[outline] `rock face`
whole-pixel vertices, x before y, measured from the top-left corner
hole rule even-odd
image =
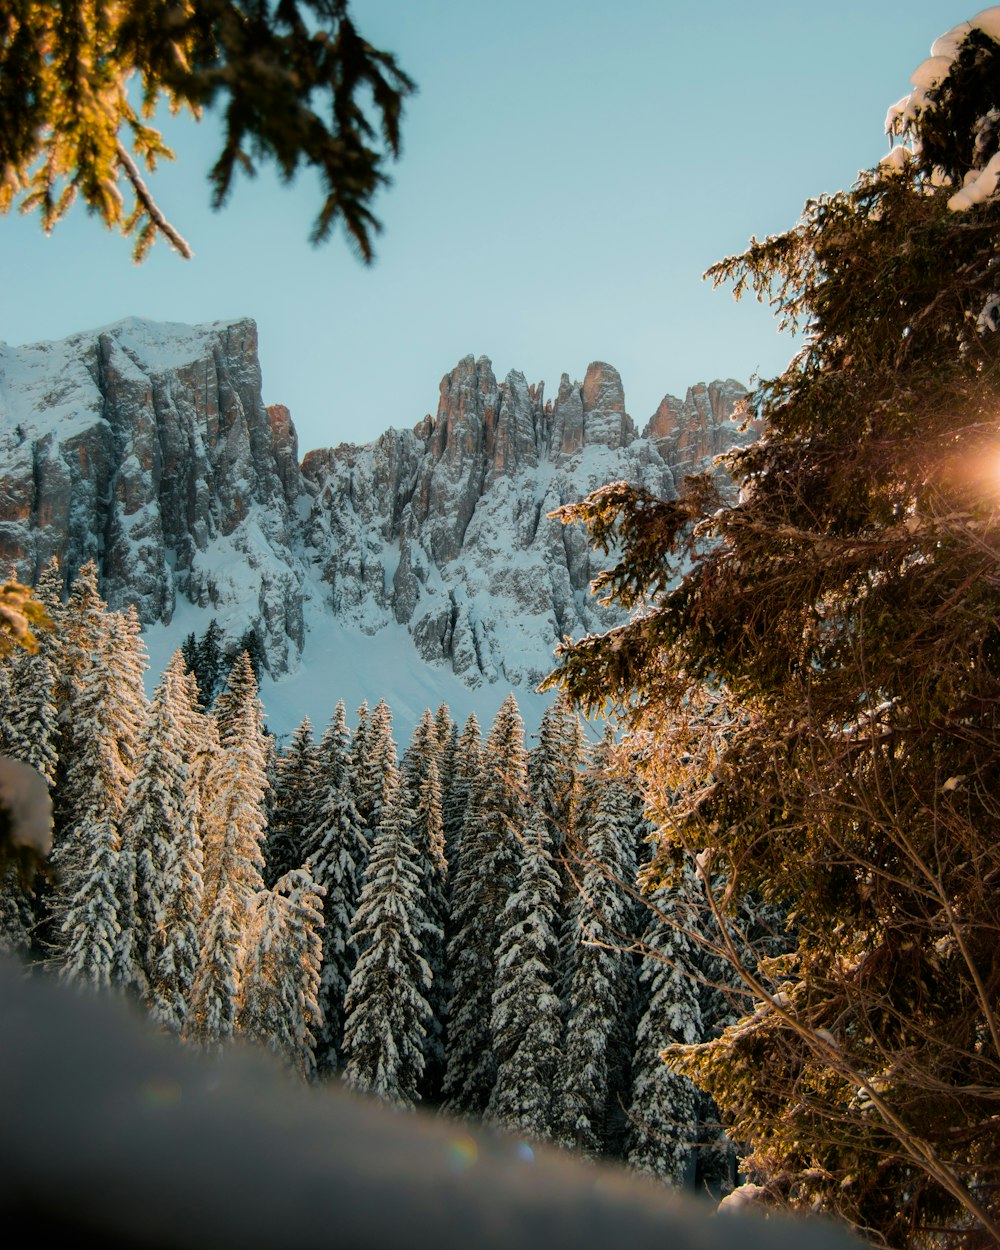
[[[693,387],[683,401],[666,396],[641,438],[626,410],[621,378],[610,364],[591,363],[581,385],[563,375],[555,401],[515,371],[498,383],[487,358],[466,357],[441,382],[437,413],[409,430],[391,429],[371,444],[310,452],[299,466],[295,432],[287,408],[262,405],[255,324],[250,320],[190,327],[129,320],[92,334],[16,349],[0,345],[0,558],[30,582],[55,553],[69,578],[90,557],[98,561],[108,602],[119,608],[134,600],[144,622],[169,621],[180,599],[213,609],[232,636],[256,624],[273,674],[294,665],[306,644],[303,609],[308,598],[367,634],[395,620],[407,627],[422,658],[447,664],[470,685],[501,680],[515,686],[534,685],[551,666],[552,650],[562,635],[609,627],[616,619],[587,594],[597,569],[580,530],[553,521],[546,514],[608,481],[627,479],[670,498],[681,476],[740,439],[733,412],[745,389],[732,380]]]

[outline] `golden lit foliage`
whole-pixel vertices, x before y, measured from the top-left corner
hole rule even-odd
[[[313,242],[325,239],[339,220],[365,261],[372,259],[372,237],[380,227],[370,208],[375,192],[389,181],[383,169],[386,155],[399,156],[402,103],[414,86],[389,55],[363,40],[350,19],[344,0],[15,0],[0,12],[0,210],[39,211],[43,230],[50,231],[78,197],[109,226],[134,239],[133,259],[141,261],[159,232],[183,255],[190,256],[189,245],[159,210],[140,172],[174,156],[150,121],[161,98],[174,113],[185,108],[198,118],[204,107],[222,104],[224,146],[210,174],[215,208],[227,199],[237,167],[252,175],[260,159],[273,161],[287,180],[302,163],[318,169],[325,199],[312,231]]]

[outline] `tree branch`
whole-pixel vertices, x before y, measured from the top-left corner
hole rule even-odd
[[[153,224],[185,259],[191,259],[193,255],[190,245],[166,219],[153,198],[128,150],[119,138],[117,142],[117,153],[118,161],[132,186],[138,200]]]

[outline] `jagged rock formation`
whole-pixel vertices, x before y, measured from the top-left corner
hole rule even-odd
[[[745,389],[733,380],[692,388],[683,401],[666,396],[641,437],[626,410],[621,378],[607,363],[591,364],[581,385],[564,375],[554,402],[516,371],[498,383],[487,358],[466,357],[442,380],[437,414],[411,429],[389,430],[372,444],[310,452],[299,466],[295,432],[287,408],[262,405],[255,324],[249,320],[192,327],[129,320],[98,332],[16,350],[0,345],[0,556],[30,582],[53,553],[59,555],[68,577],[89,557],[99,560],[105,594],[114,607],[135,600],[144,622],[169,621],[180,596],[213,609],[233,635],[256,623],[273,673],[293,665],[306,643],[302,608],[309,597],[367,634],[394,620],[406,625],[423,659],[448,663],[468,684],[501,679],[517,687],[535,683],[548,669],[557,639],[614,623],[586,591],[597,569],[580,531],[551,520],[546,514],[607,481],[629,479],[669,498],[680,477],[738,439],[733,410]]]

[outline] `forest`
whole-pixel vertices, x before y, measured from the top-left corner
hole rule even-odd
[[[62,573],[53,562],[35,588],[52,628],[37,630],[38,652],[13,647],[0,662],[4,720],[0,753],[33,765],[52,785],[55,826],[51,871],[26,885],[14,864],[5,869],[0,930],[5,947],[66,981],[127,995],[190,1046],[215,1047],[238,1037],[265,1045],[307,1081],[339,1080],[404,1108],[420,1102],[501,1126],[531,1141],[553,1141],[591,1157],[612,1157],[671,1183],[721,1192],[734,1184],[735,1157],[711,1100],[661,1062],[663,1045],[704,1041],[737,1017],[737,985],[706,933],[695,878],[642,895],[636,875],[649,858],[643,799],[611,731],[588,744],[582,724],[561,697],[545,712],[536,745],[529,749],[514,696],[509,696],[484,739],[474,715],[460,728],[444,706],[424,714],[400,758],[387,703],[360,707],[351,730],[341,701],[317,740],[307,719],[282,750],[266,731],[251,654],[243,649],[227,666],[214,625],[175,654],[149,699],[144,695],[145,654],[135,613],[110,611],[99,595],[94,564],[84,565],[64,596]]]

